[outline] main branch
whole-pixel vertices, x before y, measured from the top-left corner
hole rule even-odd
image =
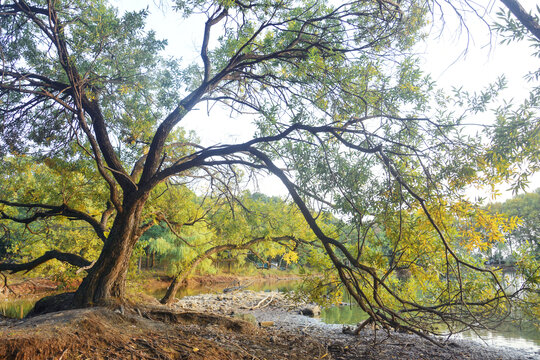
[[[84,221],[91,225],[100,239],[105,243],[106,240],[104,224],[100,223],[90,215],[81,211],[72,208],[65,204],[59,205],[53,205],[33,203],[24,203],[12,202],[0,199],[0,204],[3,204],[12,207],[31,209],[44,209],[42,210],[36,211],[30,216],[22,218],[11,216],[0,210],[0,219],[4,219],[23,224],[28,224],[41,219],[53,217],[62,216],[72,220],[79,220]]]

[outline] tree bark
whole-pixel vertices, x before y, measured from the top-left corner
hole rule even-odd
[[[148,195],[146,194],[131,201],[124,201],[123,212],[116,217],[109,236],[97,261],[79,287],[74,296],[74,306],[79,307],[98,305],[106,303],[115,298],[121,301],[124,297],[125,293],[125,281],[133,249],[140,235],[138,231],[141,221],[141,215],[143,207]]]
[[[540,25],[533,16],[530,15],[521,5],[518,0],[500,0],[514,15],[531,33],[533,35],[540,41]]]
[[[163,304],[171,304],[176,295],[177,292],[180,287],[186,278],[187,277],[187,273],[183,272],[180,274],[176,275],[171,283],[167,289],[166,293],[160,301]]]

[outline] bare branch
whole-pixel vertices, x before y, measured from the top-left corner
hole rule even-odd
[[[201,55],[204,65],[204,74],[203,83],[207,83],[210,77],[211,69],[211,65],[210,60],[208,56],[208,47],[211,27],[213,26],[223,19],[228,13],[227,9],[218,9],[215,14],[208,19],[205,25],[202,47],[201,51]]]

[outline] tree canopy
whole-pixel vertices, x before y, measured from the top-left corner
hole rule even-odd
[[[200,18],[199,60],[188,66],[163,54],[165,43],[144,27],[149,10],[120,13],[104,1],[55,0],[41,1],[11,0],[0,5],[2,55],[0,149],[4,171],[0,204],[2,223],[18,223],[26,229],[60,218],[83,224],[93,233],[85,241],[100,239],[99,254],[73,298],[72,306],[87,306],[123,296],[126,275],[133,249],[143,234],[162,220],[184,225],[204,215],[196,207],[181,214],[170,211],[170,202],[179,202],[182,192],[161,195],[180,183],[227,200],[233,210],[245,181],[268,173],[281,182],[321,246],[332,270],[326,275],[337,280],[373,320],[420,333],[430,321],[444,321],[451,330],[484,325],[475,320],[480,316],[500,320],[510,301],[500,283],[500,275],[484,267],[473,255],[489,242],[499,241],[515,224],[483,212],[464,195],[471,186],[498,183],[516,172],[516,162],[528,159],[537,167],[535,143],[520,140],[538,139],[534,100],[515,110],[510,105],[495,113],[496,121],[477,133],[468,126],[468,117],[488,110],[505,82],[500,79],[480,93],[457,92],[451,97],[438,91],[410,52],[423,36],[433,2],[420,0],[327,2],[321,0],[173,1],[178,18]],[[197,137],[182,130],[182,120],[199,106],[206,106],[210,114],[228,122],[236,116],[249,116],[257,130],[250,141],[202,146]],[[506,135],[508,125],[528,131]],[[14,264],[3,264],[0,269],[13,270]]]

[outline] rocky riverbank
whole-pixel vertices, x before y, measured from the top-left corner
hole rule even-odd
[[[207,294],[184,297],[171,306],[178,311],[193,311],[231,316],[245,320],[274,333],[288,333],[308,337],[328,349],[329,358],[346,360],[361,359],[474,359],[482,360],[531,359],[540,358],[540,352],[495,347],[491,347],[474,341],[437,339],[443,346],[436,345],[415,335],[369,329],[364,330],[357,336],[344,334],[342,325],[324,323],[315,317],[307,316],[302,314],[318,314],[319,308],[315,305],[294,301],[285,294],[277,292],[238,291],[220,294]]]

